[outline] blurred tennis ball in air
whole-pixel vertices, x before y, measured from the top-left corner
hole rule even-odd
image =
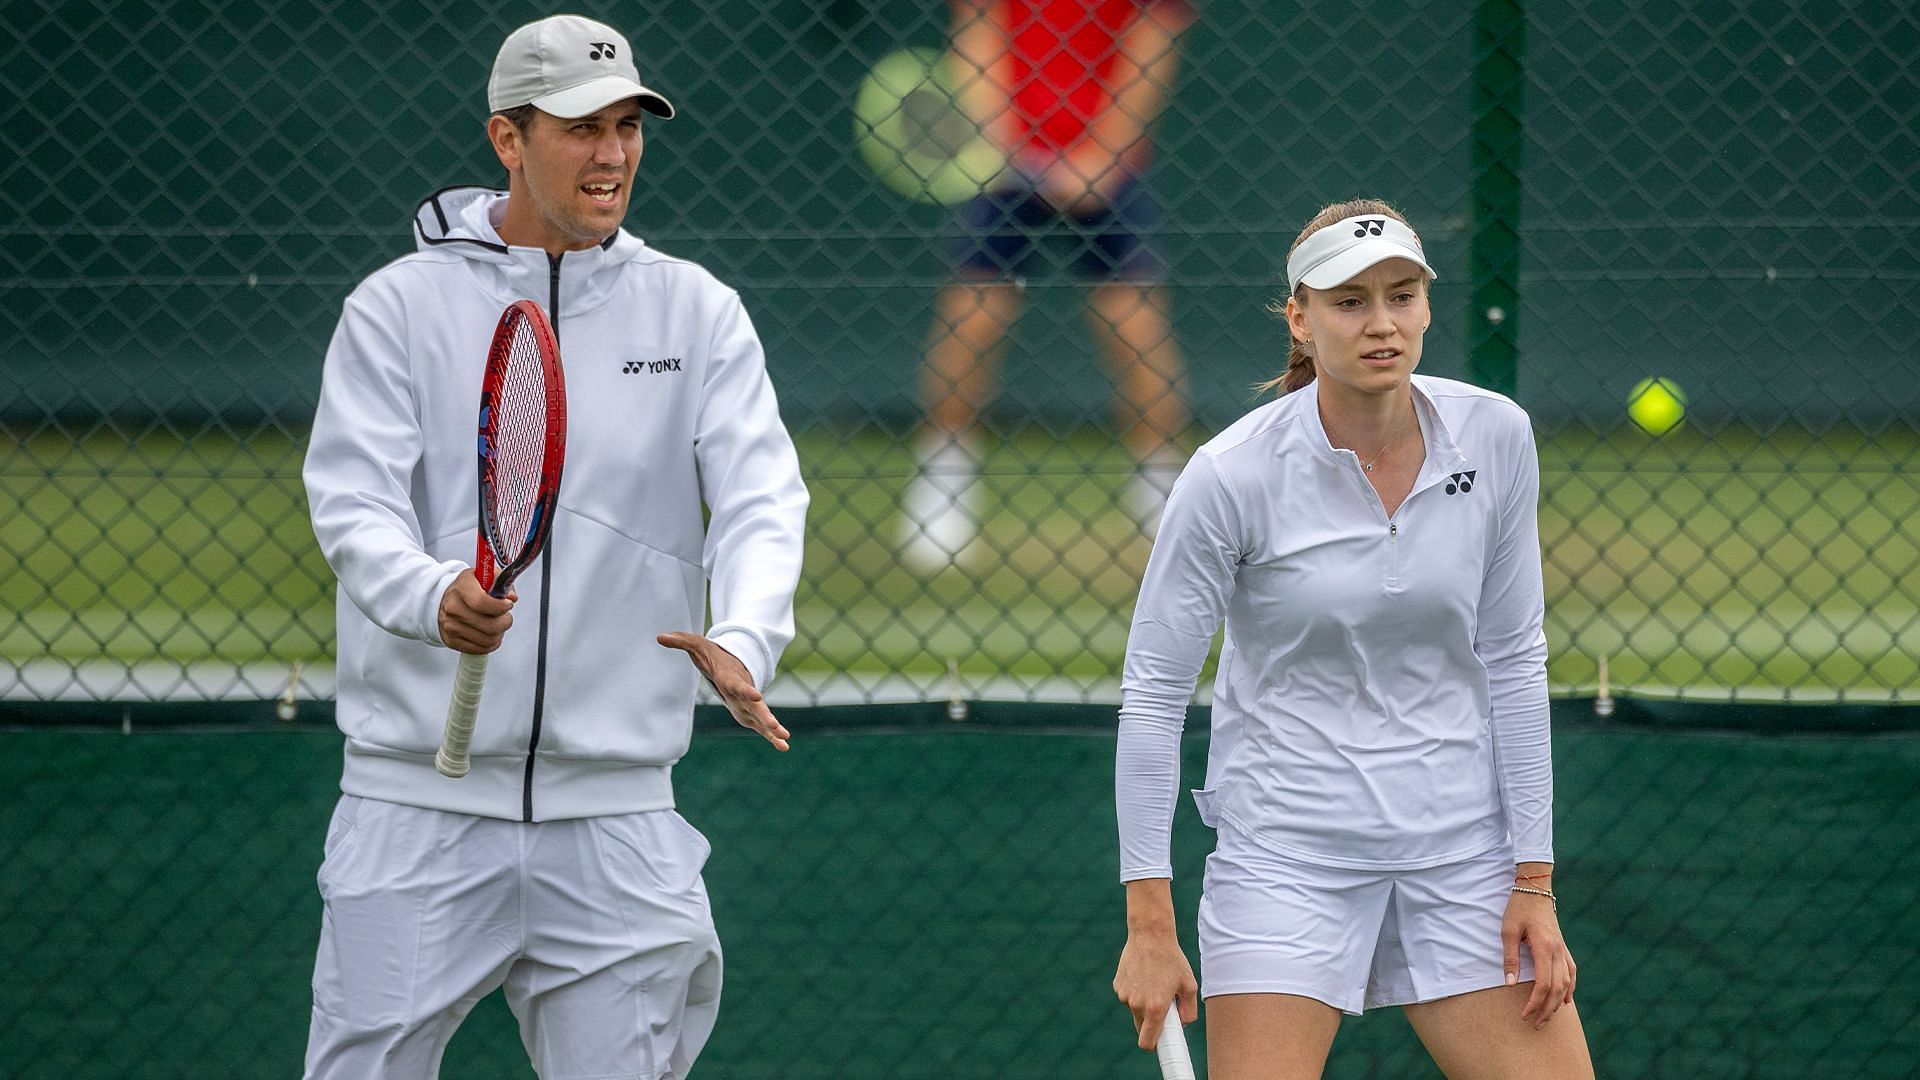
[[[1671,379],[1658,377],[1640,380],[1630,391],[1627,410],[1630,419],[1645,432],[1656,437],[1665,434],[1680,424],[1684,418],[1687,399],[1680,387]]]
[[[918,47],[895,51],[878,62],[861,83],[854,104],[854,138],[863,161],[887,187],[903,197],[928,203],[955,204],[979,195],[1004,168],[1003,156],[958,104],[947,53],[939,49]]]

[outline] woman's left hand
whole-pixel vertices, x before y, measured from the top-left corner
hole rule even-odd
[[[1537,1028],[1545,1024],[1560,1006],[1572,1001],[1576,980],[1576,965],[1560,932],[1553,900],[1549,897],[1515,891],[1510,895],[1502,926],[1507,985],[1515,985],[1518,981],[1520,945],[1525,942],[1534,960],[1535,978],[1533,989],[1521,1013],[1521,1019]]]

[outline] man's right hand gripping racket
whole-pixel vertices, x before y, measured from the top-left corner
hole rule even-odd
[[[566,397],[556,338],[546,316],[532,300],[518,300],[504,311],[489,348],[479,404],[479,532],[475,577],[494,597],[505,597],[515,579],[543,549],[549,536],[561,478],[566,438]],[[486,671],[487,654],[461,654],[441,747],[435,758],[439,772],[454,779],[466,775],[470,768],[469,749]]]
[[[1195,1075],[1179,1012],[1179,1006],[1177,1000],[1170,1007],[1159,1035],[1156,1048],[1163,1080],[1195,1080]]]

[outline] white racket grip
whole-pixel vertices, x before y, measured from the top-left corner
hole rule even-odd
[[[1163,1080],[1195,1080],[1195,1075],[1179,1012],[1179,1006],[1177,1000],[1170,1007],[1159,1036],[1156,1049]]]
[[[450,702],[442,744],[436,755],[436,767],[440,773],[450,778],[461,778],[470,770],[469,750],[488,663],[488,654],[462,653]]]

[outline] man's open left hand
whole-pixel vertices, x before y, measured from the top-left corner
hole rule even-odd
[[[703,635],[687,632],[661,633],[656,639],[660,645],[687,653],[701,674],[714,689],[735,720],[742,726],[759,734],[781,752],[788,751],[790,733],[771,712],[744,665],[738,658]]]

